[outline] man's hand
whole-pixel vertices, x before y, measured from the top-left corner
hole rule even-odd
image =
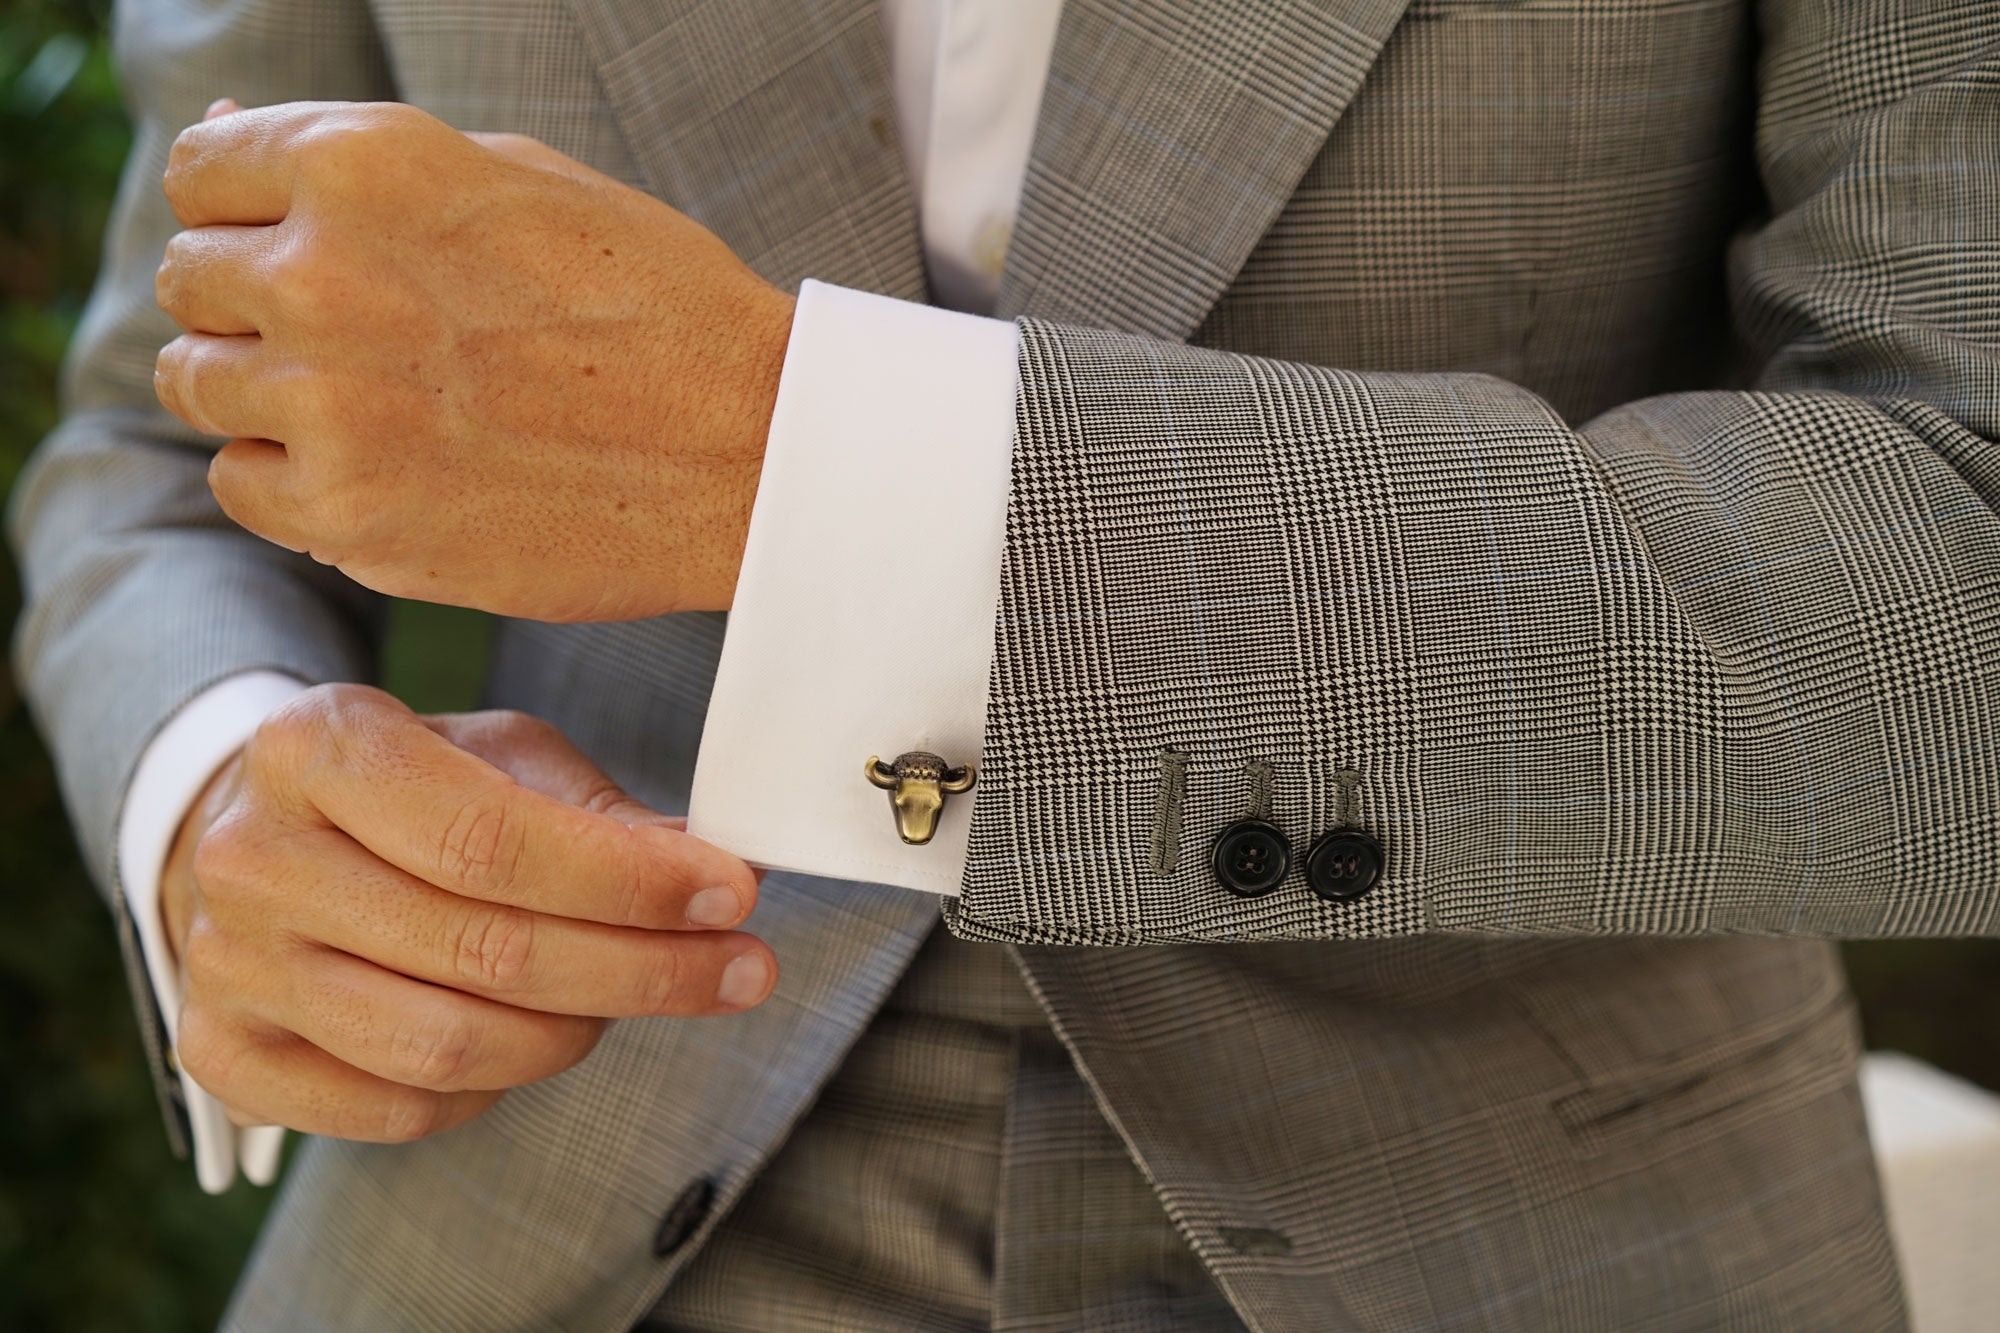
[[[175,142],[164,188],[184,231],[171,240],[157,278],[158,302],[186,332],[160,352],[155,388],[166,407],[200,431],[232,438],[213,461],[209,483],[226,513],[253,532],[328,563],[380,592],[550,621],[611,620],[730,605],[790,326],[792,299],[755,275],[716,237],[673,209],[526,138],[461,134],[420,110],[398,104],[290,104],[240,112],[222,103]]]
[[[227,1106],[237,1123],[276,1123],[311,1133],[370,1141],[407,1141],[472,1119],[511,1088],[562,1072],[590,1052],[609,1017],[728,1014],[762,1002],[777,975],[769,946],[732,928],[751,912],[758,888],[751,868],[631,800],[548,724],[507,712],[421,718],[388,695],[362,686],[325,686],[309,691],[271,717],[200,799],[177,838],[163,881],[163,918],[186,975],[177,1049],[186,1072]]]

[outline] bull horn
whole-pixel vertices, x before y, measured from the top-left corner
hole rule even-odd
[[[878,756],[871,755],[865,763],[865,775],[871,784],[884,789],[894,789],[898,784],[898,780],[892,767],[883,763]]]
[[[972,765],[963,765],[949,770],[943,775],[940,785],[942,791],[952,794],[959,794],[969,790],[975,785],[976,777]]]

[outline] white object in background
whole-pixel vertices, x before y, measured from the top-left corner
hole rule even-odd
[[[1884,1189],[1891,1231],[1899,1255],[1915,1333],[1982,1333],[2000,1326],[2000,1097],[1912,1058],[1892,1052],[1872,1052],[1862,1062],[1861,1088]]]

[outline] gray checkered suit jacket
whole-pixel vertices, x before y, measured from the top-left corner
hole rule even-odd
[[[1259,1328],[1892,1327],[1901,1317],[1853,1082],[1852,1013],[1826,936],[1993,932],[2000,722],[2000,9],[1989,3],[1790,0],[1068,0],[1000,304],[1026,330],[986,761],[955,932],[1014,944],[1057,1031],[1175,1221],[1247,1324]],[[689,211],[779,284],[810,276],[916,299],[925,289],[875,13],[866,0],[155,0],[122,9],[119,38],[140,130],[102,284],[79,340],[68,416],[21,486],[12,516],[32,592],[18,653],[92,863],[105,881],[119,792],[148,735],[202,685],[254,664],[320,679],[367,676],[372,609],[350,586],[230,528],[205,495],[201,446],[151,406],[152,267],[172,224],[155,187],[170,137],[211,99],[405,98],[463,127],[530,133]],[[938,910],[897,890],[775,876],[757,922],[787,964],[775,999],[726,1023],[623,1022],[590,1060],[456,1132],[406,1149],[316,1143],[294,1171],[237,1306],[243,1326],[622,1329],[687,1260],[649,1252],[659,1211],[697,1176],[733,1200],[879,1005]],[[691,616],[622,625],[503,627],[491,695],[553,718],[645,800],[683,801],[722,624]],[[1249,760],[1275,766],[1274,817],[1299,845],[1337,820],[1335,772],[1358,772],[1358,819],[1387,844],[1386,878],[1357,904],[1330,905],[1293,878],[1255,902],[1222,894],[1204,870],[1208,840],[1246,809]]]

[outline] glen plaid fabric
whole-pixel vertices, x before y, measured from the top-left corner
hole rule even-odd
[[[1004,947],[960,942],[939,928],[931,937],[806,1117],[639,1329],[699,1333],[810,1327],[823,1333],[877,1333],[886,1328],[1034,1333],[1166,1333],[1193,1328],[1225,1333],[1243,1328],[1102,1116]]]
[[[992,725],[959,930],[1009,940],[1096,1105],[1242,1322],[1255,1329],[1897,1327],[1898,1292],[1852,1081],[1855,1034],[1832,952],[1801,934],[1991,929],[1995,259],[1993,7],[1954,4],[1392,3],[1069,0],[1001,301],[1029,318]],[[238,1],[194,11],[152,0],[120,10],[120,46],[141,130],[101,286],[79,339],[68,416],[20,486],[11,516],[31,591],[18,656],[99,877],[124,780],[147,735],[202,684],[254,664],[328,680],[369,671],[371,599],[229,527],[205,494],[203,449],[151,406],[152,268],[172,224],[154,189],[168,141],[225,83],[239,100],[400,96],[464,127],[529,133],[692,212],[780,284],[810,276],[920,298],[922,269],[895,144],[877,17],[863,0]],[[289,1178],[231,1315],[234,1328],[624,1329],[651,1307],[806,1114],[936,920],[930,903],[883,888],[773,875],[757,922],[785,962],[779,994],[755,1014],[709,1024],[619,1023],[593,1058],[454,1133],[403,1149],[312,1143]],[[503,626],[491,696],[559,723],[636,794],[669,810],[683,801],[721,623],[686,616],[623,626]],[[1390,879],[1355,909],[1326,909],[1288,885],[1254,907],[1218,898],[1194,869],[1218,825],[1242,811],[1247,758],[1277,766],[1274,812],[1299,844],[1330,818],[1329,772],[1360,772],[1359,819],[1388,842]],[[710,1222],[666,1260],[649,1249],[659,1214],[697,1178],[716,1184]],[[1188,755],[1177,836],[1158,837],[1160,751]]]

